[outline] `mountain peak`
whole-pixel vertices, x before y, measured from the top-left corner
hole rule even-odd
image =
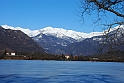
[[[64,31],[68,31],[62,28],[55,28],[51,27],[47,27],[39,30],[44,31],[49,31],[53,32]]]
[[[81,41],[81,40],[86,38],[90,38],[94,36],[103,35],[101,33],[103,32],[93,32],[89,33],[77,32],[72,30],[68,30],[61,28],[45,27],[47,28],[40,29],[40,32],[46,35],[50,35],[55,36],[59,38],[61,38],[66,37],[64,36],[70,37],[76,40]]]

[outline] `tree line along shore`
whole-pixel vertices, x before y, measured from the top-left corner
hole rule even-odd
[[[10,53],[11,54],[2,53],[1,51],[0,56],[0,60],[53,60],[68,61],[97,61],[112,62],[124,62],[124,52],[122,51],[114,51],[112,52],[108,52],[104,54],[90,55],[86,56],[84,55],[75,55],[69,54],[71,55],[67,54],[61,54],[57,55],[44,53],[44,54],[39,52],[35,53],[33,52],[27,53],[29,52],[25,53],[17,53],[19,54],[13,53],[14,54]]]

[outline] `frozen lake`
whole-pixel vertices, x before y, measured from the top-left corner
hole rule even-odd
[[[0,60],[0,83],[124,83],[124,63],[116,62],[94,62],[76,61],[51,61],[33,60]]]

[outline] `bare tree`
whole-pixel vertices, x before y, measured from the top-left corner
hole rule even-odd
[[[109,50],[113,50],[115,46],[119,46],[123,44],[122,43],[124,44],[124,29],[120,28],[124,25],[124,0],[82,0],[80,5],[79,6],[81,13],[80,11],[81,15],[80,13],[81,19],[84,23],[85,22],[85,19],[88,19],[84,17],[87,16],[88,16],[92,18],[94,16],[96,16],[94,20],[93,18],[93,23],[94,25],[100,27],[100,25],[103,29],[103,26],[105,31],[104,32],[105,37],[104,41],[107,42],[103,44],[107,46],[108,46]],[[116,26],[119,26],[115,29],[117,30],[114,30],[113,34],[108,33],[112,30],[110,29]],[[110,18],[112,14],[113,18],[112,17],[110,21],[109,18],[109,16]]]

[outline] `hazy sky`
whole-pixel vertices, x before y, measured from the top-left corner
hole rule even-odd
[[[18,26],[24,28],[28,28],[32,30],[40,29],[49,26],[56,28],[60,28],[69,29],[82,32],[92,32],[94,27],[92,26],[91,25],[92,19],[87,18],[87,23],[85,25],[81,25],[82,23],[83,22],[79,21],[81,18],[79,16],[75,15],[79,13],[75,11],[77,10],[78,12],[79,8],[78,4],[80,4],[80,0],[0,0],[0,25],[6,24],[12,26],[16,27]],[[94,30],[96,31],[100,31],[102,29],[98,29],[98,28]]]

